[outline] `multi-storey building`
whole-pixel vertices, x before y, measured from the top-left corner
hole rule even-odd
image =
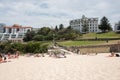
[[[115,24],[114,29],[115,32],[120,32],[120,20],[119,22]]]
[[[88,28],[88,32],[99,32],[98,23],[98,18],[88,18],[83,15],[81,19],[79,19],[71,20],[69,24],[70,24],[70,25],[74,30],[78,30],[82,33],[84,33],[83,30],[84,25],[86,25]]]
[[[3,33],[0,33],[0,40],[3,41],[10,40],[8,41],[17,42],[22,42],[23,40],[23,38],[26,32],[29,30],[31,31],[32,27],[28,27],[24,26],[26,27],[16,24],[12,25],[14,26],[6,26],[2,27],[5,29],[3,29]]]

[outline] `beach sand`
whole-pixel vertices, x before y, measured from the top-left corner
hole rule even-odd
[[[109,53],[102,53],[95,56],[79,55],[67,55],[67,58],[54,58],[46,56],[44,57],[38,57],[40,58],[34,57],[30,57],[20,56],[19,59],[10,59],[11,62],[3,63],[0,64],[0,80],[120,80],[120,57],[105,57],[109,55]]]

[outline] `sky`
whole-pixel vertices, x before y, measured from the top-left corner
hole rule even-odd
[[[69,21],[75,19],[79,19],[84,15],[89,18],[97,18],[100,20],[104,16],[106,16],[110,22],[112,26],[120,20],[120,8],[119,10],[120,4],[120,0],[0,0],[0,23],[4,23],[8,26],[15,24],[19,24],[25,26],[30,26],[34,28],[47,27],[54,27],[57,25],[62,24],[66,27],[69,26]]]

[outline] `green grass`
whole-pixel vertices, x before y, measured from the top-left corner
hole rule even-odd
[[[96,45],[106,44],[106,41],[65,41],[61,42],[57,42],[61,45],[66,46],[83,46]],[[96,37],[99,38],[120,38],[120,32],[119,34],[114,32],[109,32],[105,33],[101,33],[95,34],[97,33],[91,33],[83,34],[82,39],[95,39]],[[110,39],[108,44],[112,43],[112,39],[110,42]],[[115,40],[114,42],[116,42]],[[81,39],[81,38],[80,37],[80,39]]]
[[[61,42],[56,42],[59,44],[65,46],[84,46],[97,45],[106,43],[106,41],[65,41]]]
[[[109,32],[107,33],[100,33],[102,34],[98,33],[100,34],[92,33],[83,34],[82,38],[85,39],[98,37],[96,38],[120,38],[120,34],[118,34],[114,32]]]

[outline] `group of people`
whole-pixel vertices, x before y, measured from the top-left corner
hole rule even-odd
[[[20,53],[21,52],[17,51],[13,54],[12,55],[9,51],[8,54],[0,54],[0,63],[7,62],[7,58],[8,59],[18,58]]]
[[[9,51],[8,54],[8,59],[17,58],[18,58],[20,53],[21,52],[17,51],[13,54],[12,55]]]

